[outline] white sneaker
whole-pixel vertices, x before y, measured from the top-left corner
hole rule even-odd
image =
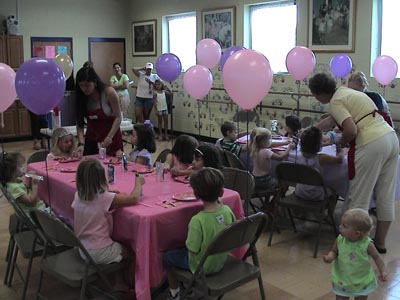
[[[169,294],[167,298],[165,299],[168,300],[180,300],[180,295],[181,293],[179,292],[174,296],[173,297],[169,291]]]

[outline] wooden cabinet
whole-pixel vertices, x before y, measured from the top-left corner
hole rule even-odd
[[[14,138],[31,136],[31,131],[30,116],[29,112],[18,99],[3,113],[4,123],[4,128],[0,128],[0,138]]]
[[[0,35],[0,62],[4,63],[8,65],[14,69],[18,69],[21,64],[22,64],[24,60],[23,49],[23,37],[18,35]]]

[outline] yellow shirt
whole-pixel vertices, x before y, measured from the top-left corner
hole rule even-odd
[[[357,127],[356,148],[358,146],[365,145],[393,131],[393,128],[391,128],[379,113],[375,113],[375,117],[369,114],[377,108],[371,99],[364,93],[345,87],[340,87],[335,92],[330,102],[330,113],[339,125],[342,125],[344,120],[350,117],[352,117]],[[362,118],[367,115],[368,117]]]

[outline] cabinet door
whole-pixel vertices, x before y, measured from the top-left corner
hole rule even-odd
[[[18,113],[19,131],[19,135],[22,136],[30,136],[31,134],[31,130],[30,115],[28,110],[24,107],[23,108],[19,108]]]
[[[0,137],[16,137],[18,134],[18,120],[17,105],[14,101],[14,104],[3,113],[5,127],[4,128],[0,128]]]
[[[7,51],[8,65],[12,68],[17,69],[22,64],[24,60],[23,53],[23,37],[21,36],[16,36],[11,35],[7,36]]]

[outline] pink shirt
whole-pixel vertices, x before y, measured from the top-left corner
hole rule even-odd
[[[271,158],[273,154],[273,153],[270,149],[264,148],[259,151],[252,157],[253,163],[253,175],[256,176],[263,176],[268,175],[270,174],[271,164]]]
[[[71,205],[74,210],[74,231],[77,236],[85,248],[90,250],[97,249],[101,249],[111,245],[113,242],[111,236],[113,229],[113,219],[110,210],[111,205],[116,193],[106,192],[97,195],[92,201],[85,201],[80,199],[76,191],[74,198],[72,205]]]

